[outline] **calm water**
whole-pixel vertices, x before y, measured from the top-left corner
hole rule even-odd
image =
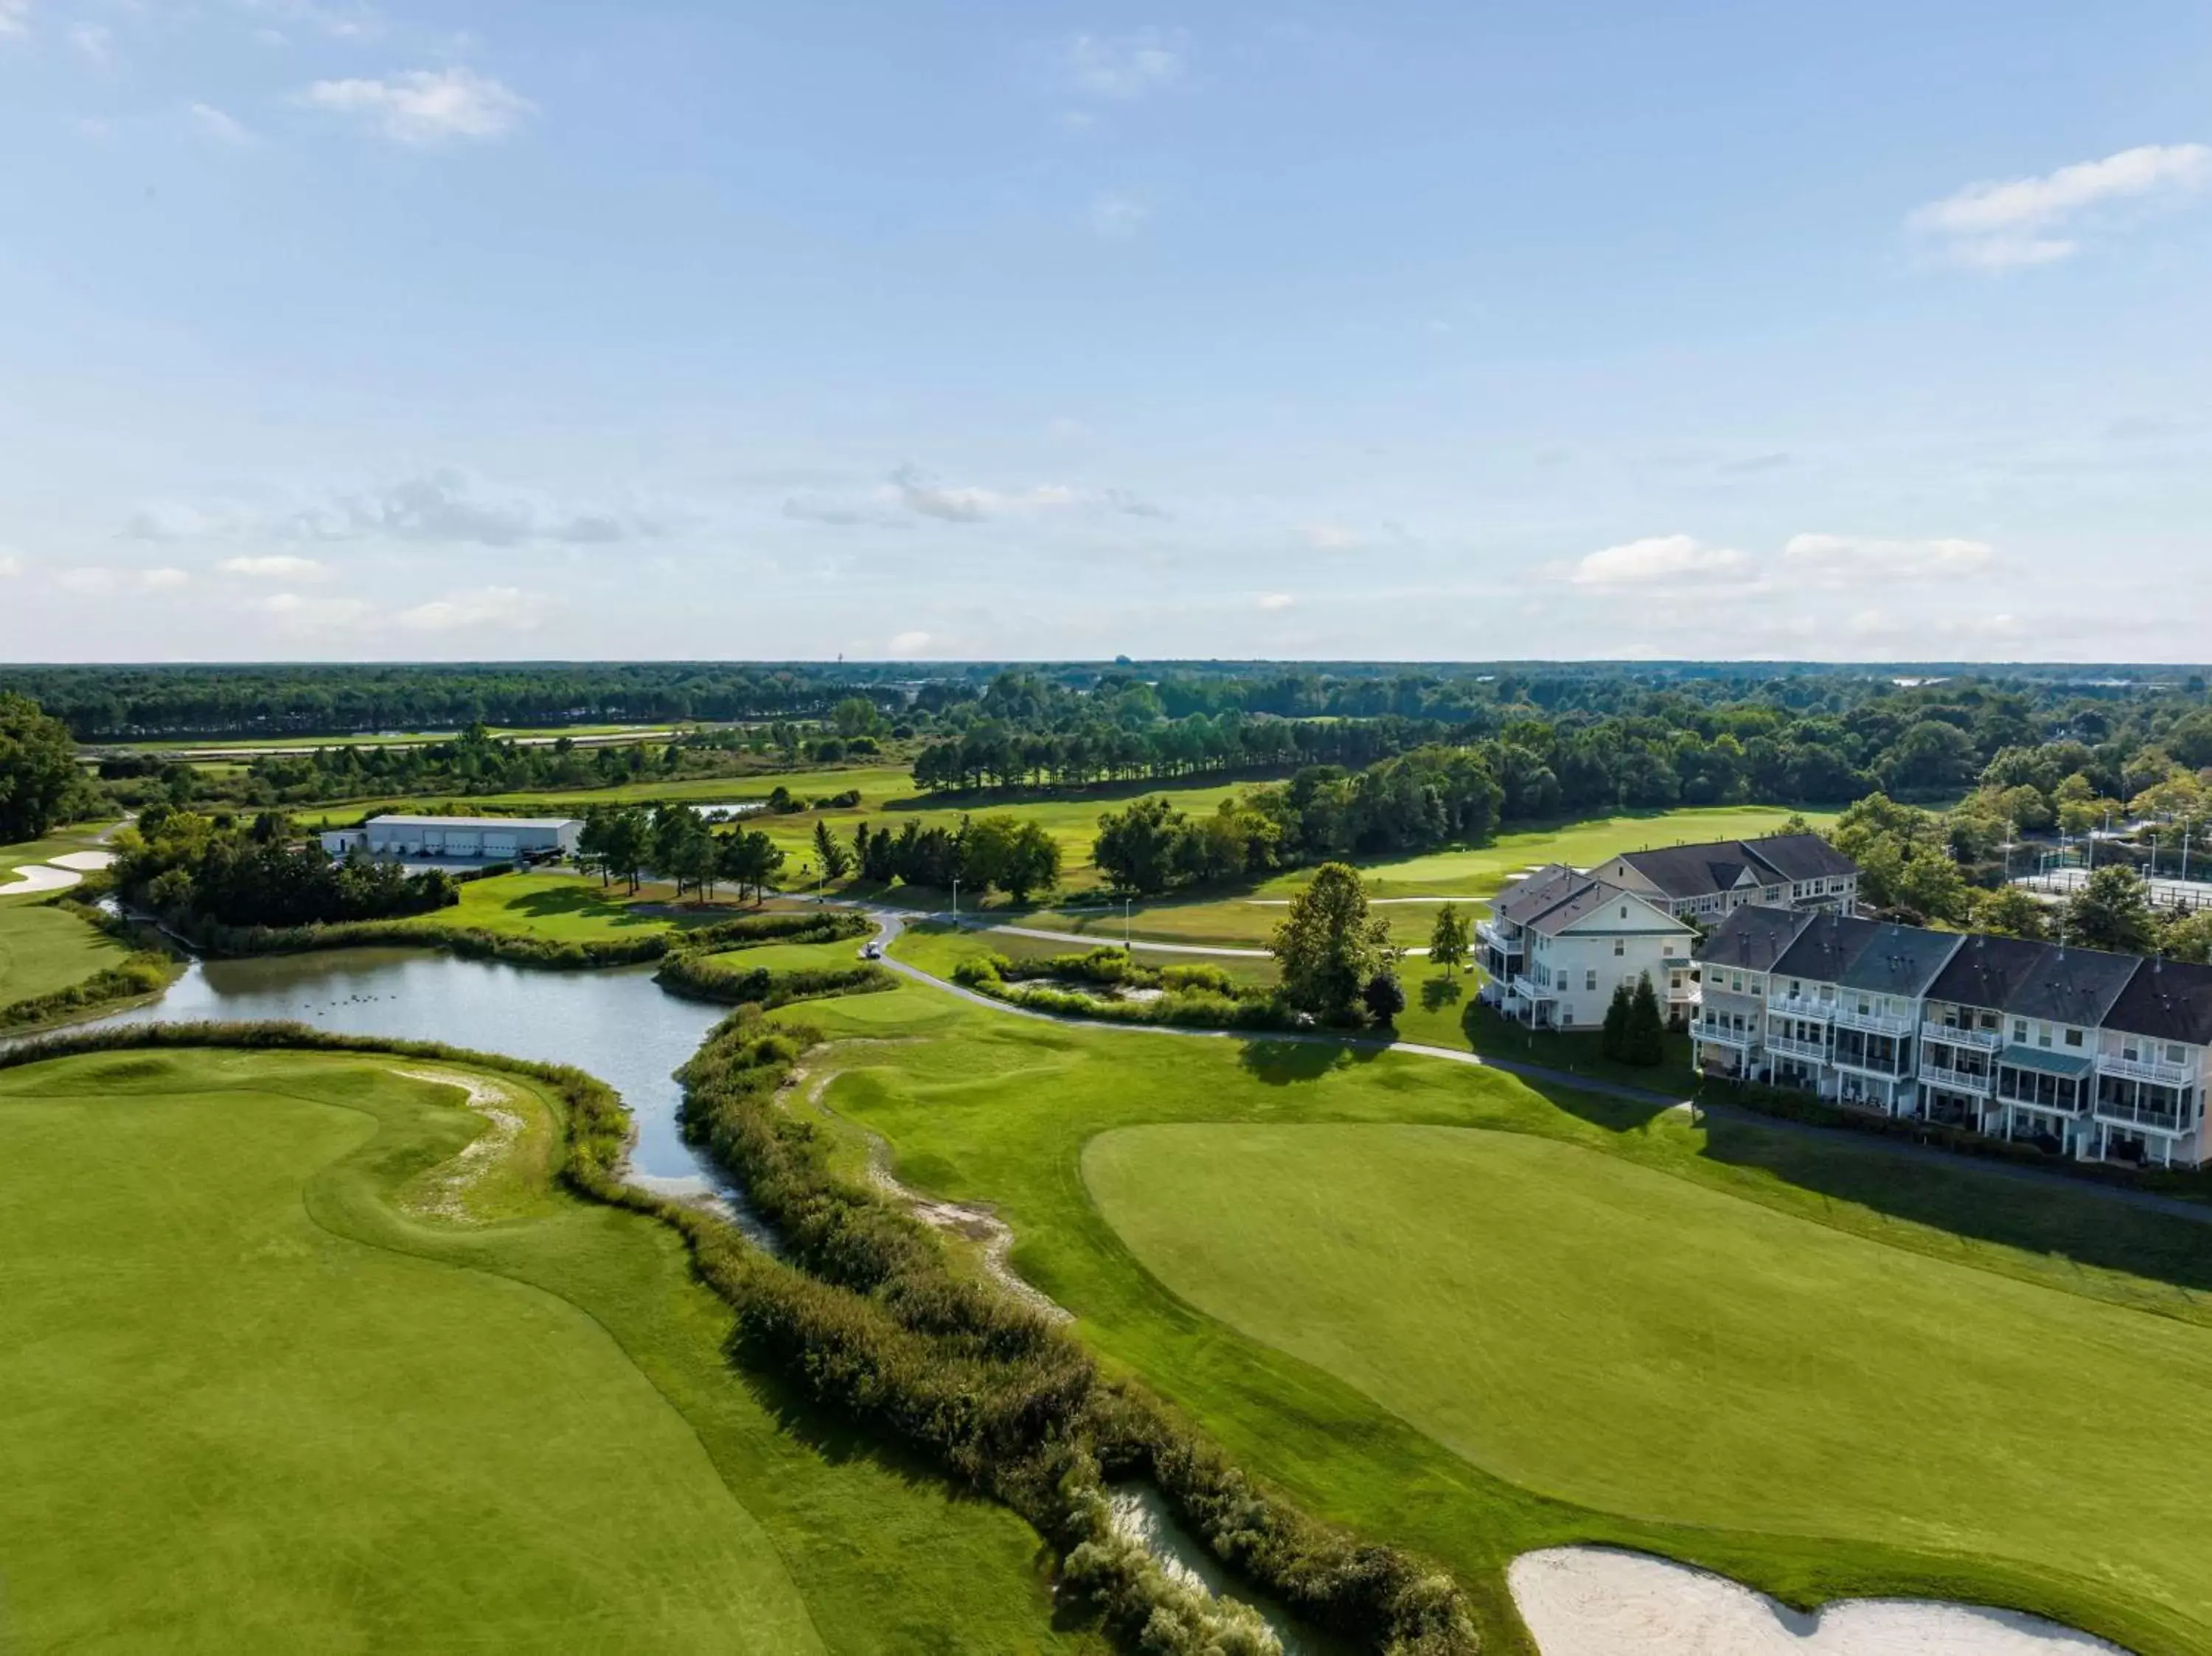
[[[681,1137],[675,1119],[681,1093],[671,1073],[696,1051],[723,1010],[676,998],[653,986],[651,967],[577,973],[532,970],[419,950],[368,949],[193,963],[160,1002],[100,1021],[105,1025],[165,1022],[287,1020],[334,1032],[433,1040],[510,1056],[575,1065],[614,1087],[638,1121],[634,1169],[648,1180],[696,1182],[706,1175]]]

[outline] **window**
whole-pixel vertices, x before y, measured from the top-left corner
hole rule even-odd
[[[1617,958],[1625,955],[1625,938],[1614,937],[1613,953]]]
[[[1629,916],[1629,912],[1627,907],[1624,903],[1620,911],[1620,918],[1625,921]]]
[[[1586,971],[1586,991],[1594,992],[1598,988],[1598,974],[1595,968],[1590,968]]]
[[[2165,1049],[2166,1062],[2171,1065],[2179,1065],[2185,1062],[2185,1050],[2181,1043],[2168,1044]]]
[[[2039,1048],[2049,1049],[2052,1044],[2051,1029],[2048,1024],[2039,1023],[2036,1027],[2036,1044]]]
[[[2083,1033],[2080,1028],[2069,1028],[2063,1031],[2064,1043],[2067,1046],[2079,1048],[2083,1045]]]
[[[1742,992],[1744,986],[1743,974],[1740,971],[1730,974],[1729,989],[1734,992]]]
[[[2016,1044],[2025,1044],[2027,1039],[2027,1026],[2026,1021],[2015,1019],[2013,1025],[2012,1040]]]

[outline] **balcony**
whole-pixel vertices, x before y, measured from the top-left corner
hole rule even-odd
[[[1771,998],[1767,1003],[1769,1010],[1777,1015],[1825,1022],[1833,1017],[1837,1004],[1832,999],[1820,999],[1811,996],[1783,994]]]
[[[2197,1076],[2195,1064],[2173,1065],[2160,1061],[2100,1055],[2096,1062],[2100,1073],[2115,1077],[2175,1088],[2194,1085]]]
[[[1992,1051],[2004,1043],[2002,1032],[1996,1029],[1972,1029],[1948,1025],[1931,1021],[1923,1021],[1920,1032],[1925,1040],[1945,1042],[1955,1046]]]
[[[1764,1047],[1770,1055],[1823,1064],[1828,1060],[1828,1052],[1826,1041],[1808,1041],[1776,1035],[1770,1032],[1764,1038]]]
[[[2139,1105],[2131,1105],[2100,1100],[2094,1107],[2095,1117],[2103,1121],[2124,1124],[2153,1131],[2177,1134],[2185,1131],[2185,1125],[2179,1111],[2156,1109]]]
[[[1697,1040],[1705,1044],[1723,1045],[1747,1051],[1759,1042],[1759,1032],[1753,1028],[1737,1029],[1723,1024],[1698,1022],[1691,1025],[1691,1032]]]
[[[1849,1058],[1838,1052],[1827,1054],[1827,1063],[1838,1070],[1886,1081],[1908,1082],[1915,1079],[1916,1072],[1908,1062],[1899,1068],[1899,1060],[1893,1059],[1877,1063],[1863,1057]]]
[[[1515,973],[1510,979],[1510,992],[1516,998],[1533,1003],[1556,999],[1559,992],[1538,984],[1525,974]]]
[[[1476,927],[1476,936],[1484,945],[1508,955],[1518,955],[1525,952],[1525,943],[1518,935],[1509,936],[1492,920],[1486,919],[1479,922]]]
[[[1918,1071],[1920,1079],[1924,1083],[1981,1098],[1992,1097],[1995,1088],[1994,1073],[1978,1074],[1957,1069],[1930,1059],[1924,1049]]]
[[[1833,1021],[1838,1028],[1897,1037],[1911,1035],[1917,1030],[1919,1020],[1911,1016],[1895,1016],[1873,1012],[1861,1012],[1855,1009],[1839,1005],[1834,1010]]]

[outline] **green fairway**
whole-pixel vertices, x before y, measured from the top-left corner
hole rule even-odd
[[[127,947],[70,913],[33,897],[0,899],[0,1007],[42,996],[72,986],[109,967],[118,965],[131,953]]]
[[[557,941],[588,941],[667,929],[670,920],[636,907],[622,882],[604,888],[597,878],[562,872],[497,874],[461,884],[459,904],[416,918],[428,925],[462,926]]]
[[[1903,1162],[1878,1146],[1555,1092],[1547,1097],[1502,1073],[1402,1054],[1092,1028],[1012,1016],[915,987],[781,1014],[860,1043],[823,1053],[828,1111],[890,1144],[900,1179],[937,1197],[989,1204],[1015,1230],[1014,1266],[1078,1317],[1085,1338],[1194,1414],[1234,1454],[1326,1514],[1447,1562],[1475,1592],[1493,1652],[1526,1650],[1504,1600],[1503,1567],[1528,1547],[1586,1541],[1657,1549],[1803,1601],[1896,1592],[2014,1604],[2151,1649],[2212,1650],[2212,1229],[2072,1191],[2014,1184],[1963,1162]],[[1294,1169],[1228,1149],[1257,1130],[1316,1149]],[[1091,1199],[1085,1158],[1126,1154],[1152,1153]],[[934,966],[972,940],[910,933],[898,954]],[[1510,1189],[1490,1203],[1454,1170],[1466,1162],[1508,1170]],[[1279,1278],[1271,1297],[1233,1302],[1207,1274]],[[1156,1258],[1147,1232],[1116,1230],[1132,1199],[1176,1239]],[[1527,1257],[1528,1286],[1484,1297]]]
[[[1999,1278],[1848,1236],[1589,1150],[1518,1135],[1426,1127],[1175,1125],[1112,1132],[1091,1142],[1082,1163],[1091,1192],[1136,1257],[1174,1293],[1242,1331],[1328,1370],[1473,1461],[1523,1486],[1601,1509],[1699,1526],[1838,1535],[2008,1556],[2142,1586],[2198,1619],[2212,1619],[2212,1331]]]
[[[864,939],[847,938],[817,943],[771,943],[717,953],[707,958],[738,970],[764,969],[779,972],[834,968],[856,964],[860,960]]]
[[[479,1184],[456,1186],[450,1158],[483,1126],[455,1086],[402,1077],[384,1059],[193,1051],[88,1056],[0,1074],[0,1645],[26,1650],[890,1651],[1081,1648],[1053,1629],[1031,1533],[999,1507],[954,1499],[908,1469],[881,1461],[725,1365],[727,1307],[692,1279],[678,1237],[648,1218],[581,1204],[549,1184],[553,1105],[527,1082],[489,1077],[521,1129]]]

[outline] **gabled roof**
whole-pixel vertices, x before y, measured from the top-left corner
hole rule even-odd
[[[1674,901],[1729,892],[1745,883],[1780,883],[1858,873],[1856,865],[1817,834],[1802,834],[1664,847],[1621,853],[1620,859]]]
[[[1882,925],[1846,968],[1841,983],[1850,989],[1917,998],[1922,996],[1964,942],[1960,935],[1894,924]]]
[[[1969,937],[1928,989],[1928,997],[1942,1002],[1991,1010],[2004,1009],[2030,977],[2041,969],[2051,945],[2037,942],[1978,934]]]
[[[2212,966],[2154,959],[2142,965],[2116,999],[2104,1021],[2107,1027],[2160,1040],[2201,1046],[2212,1045]]]
[[[1766,836],[1745,842],[1747,849],[1786,879],[1793,882],[1857,875],[1861,871],[1856,863],[1819,834],[1806,833]]]
[[[1512,923],[1552,937],[1611,903],[1634,903],[1643,913],[1669,930],[1687,932],[1691,928],[1636,894],[1561,864],[1539,870],[1493,904],[1493,913]]]
[[[1816,917],[1805,911],[1746,904],[1736,908],[1709,932],[1694,952],[1697,958],[1705,963],[1767,972]]]
[[[1772,970],[1778,975],[1813,981],[1841,982],[1851,963],[1885,927],[1879,922],[1831,913],[1817,915],[1779,958]]]
[[[2025,980],[2002,1010],[2011,1015],[2049,1022],[2085,1026],[2100,1025],[2143,961],[2141,956],[2118,955],[2094,950],[2047,946],[2042,965]]]
[[[1552,864],[1532,872],[1527,879],[1516,883],[1493,901],[1493,914],[1517,925],[1523,925],[1562,901],[1577,884],[1589,878],[1564,864]]]

